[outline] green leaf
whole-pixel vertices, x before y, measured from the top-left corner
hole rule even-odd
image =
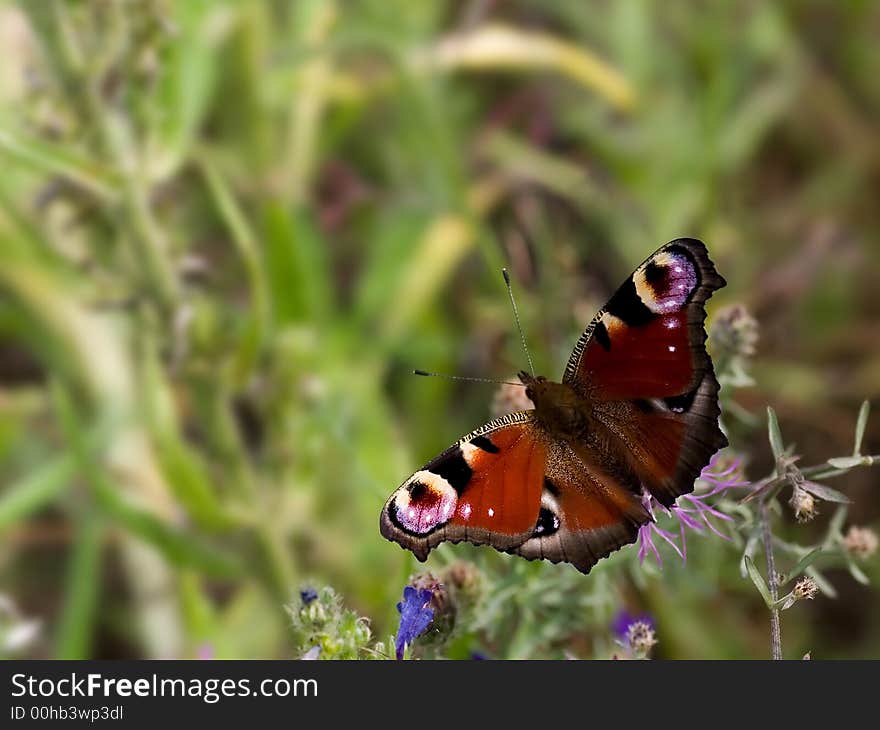
[[[847,496],[840,492],[829,487],[810,481],[805,481],[801,486],[805,491],[823,500],[832,502],[843,503],[848,503],[851,501]]]
[[[778,459],[783,456],[785,451],[777,417],[773,408],[768,406],[767,408],[768,422],[768,431],[770,444],[775,458]]]
[[[861,405],[856,424],[854,446],[853,455],[858,456],[861,452],[861,447],[865,431],[870,410],[870,403],[866,399]]]
[[[743,578],[747,577],[748,571],[747,561],[751,561],[757,549],[760,539],[760,530],[756,528],[749,534],[740,563],[740,573]]]
[[[744,560],[748,574],[754,584],[758,590],[768,608],[772,609],[774,603],[771,597],[766,583],[758,570],[749,556],[744,556]]]
[[[99,165],[92,157],[78,154],[71,145],[58,144],[35,138],[16,137],[7,130],[0,130],[0,154],[7,159],[20,163],[36,171],[51,175],[56,175],[66,178],[96,197],[106,201],[114,201],[117,197],[118,182],[113,174]]]
[[[182,165],[204,119],[215,84],[219,67],[220,44],[223,35],[217,29],[225,10],[209,0],[190,0],[176,5],[174,16],[176,42],[169,44],[167,56],[163,60],[163,72],[159,75],[154,104],[153,130],[159,141],[151,163],[154,175],[160,179],[167,179],[176,173]]]
[[[865,458],[861,456],[848,456],[844,457],[836,457],[828,459],[827,463],[836,469],[845,469],[847,470],[865,463]]]
[[[139,508],[126,500],[116,487],[97,474],[92,474],[92,480],[95,491],[108,516],[113,518],[130,532],[138,536],[158,549],[172,565],[197,569],[210,576],[226,578],[239,576],[243,573],[241,563],[223,550],[214,545],[207,543],[185,530],[164,522],[153,514]]]
[[[84,659],[90,657],[101,579],[101,549],[104,532],[102,520],[93,513],[82,520],[78,528],[68,567],[64,602],[56,636],[56,659]]]
[[[256,337],[257,343],[261,341],[263,332],[268,325],[269,315],[269,300],[262,252],[254,229],[235,197],[227,182],[207,154],[200,157],[200,163],[214,204],[221,219],[229,232],[233,244],[244,265],[249,284],[253,313],[254,326],[259,328]]]
[[[779,582],[779,586],[782,587],[800,575],[813,561],[817,559],[822,552],[822,547],[817,547],[802,557],[794,567],[787,573],[782,576]]]
[[[71,453],[65,453],[52,459],[18,482],[5,489],[0,497],[0,532],[24,520],[50,503],[61,493],[75,473],[76,459]]]
[[[829,522],[827,534],[830,536],[840,535],[845,521],[848,510],[844,505],[836,509],[834,514]]]
[[[282,326],[297,322],[306,322],[313,326],[318,324],[333,310],[333,282],[327,255],[328,245],[306,209],[292,210],[282,202],[270,200],[266,203],[261,239],[264,245],[269,294],[275,325]]]
[[[855,580],[864,585],[869,585],[870,581],[867,575],[853,562],[849,562],[848,567],[851,574]]]

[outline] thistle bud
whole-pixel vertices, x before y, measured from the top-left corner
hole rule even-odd
[[[634,656],[642,658],[646,658],[649,654],[651,650],[657,643],[656,635],[652,626],[647,621],[636,621],[628,626],[627,635],[627,642],[632,650]]]
[[[850,526],[849,530],[844,538],[843,543],[845,550],[853,557],[861,560],[865,560],[871,556],[877,551],[878,545],[878,535],[868,527]]]
[[[425,635],[426,643],[445,640],[454,628],[456,615],[456,604],[446,584],[436,578],[430,573],[423,573],[410,580],[409,585],[419,591],[430,591],[431,597],[428,606],[433,612],[433,619],[430,625],[430,629]]]
[[[752,380],[747,373],[748,360],[755,354],[759,331],[757,322],[742,305],[735,305],[723,309],[715,316],[710,333],[713,353],[720,379],[733,385],[742,386],[751,384]]]
[[[815,581],[809,577],[802,577],[795,585],[792,595],[797,600],[812,600],[816,595],[818,591],[818,587]]]
[[[793,490],[789,504],[792,508],[795,514],[797,521],[803,523],[808,522],[815,518],[818,512],[815,498],[803,489],[796,486]]]

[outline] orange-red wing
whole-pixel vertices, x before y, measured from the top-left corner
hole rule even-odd
[[[424,560],[432,548],[443,541],[459,542],[464,540],[477,544],[489,544],[501,550],[508,550],[520,544],[531,535],[539,517],[542,487],[547,461],[547,441],[535,425],[530,412],[520,412],[501,417],[465,437],[411,476],[391,495],[382,511],[380,526],[383,536],[413,551],[419,559]]]
[[[563,381],[599,399],[614,400],[675,397],[691,391],[698,386],[711,364],[705,350],[705,302],[715,290],[726,284],[717,273],[702,243],[693,239],[678,239],[662,247],[638,267],[591,322],[577,343],[566,368]]]
[[[502,417],[469,435],[411,476],[391,495],[382,512],[380,525],[383,536],[412,551],[422,561],[434,546],[444,541],[484,544],[533,559],[570,562],[585,574],[601,557],[634,540],[639,525],[650,519],[632,489],[611,474],[587,448],[549,439],[535,424],[530,411]]]
[[[465,450],[472,473],[470,480],[461,493],[451,523],[470,530],[482,530],[514,536],[531,531],[537,521],[543,479],[546,466],[547,444],[530,422],[504,427],[460,446]]]
[[[570,562],[582,572],[588,573],[596,562],[621,547],[634,541],[640,525],[648,521],[650,517],[630,487],[609,472],[588,448],[558,442],[552,445],[542,499],[541,522],[545,526],[514,551],[529,559],[546,559],[555,562]]]

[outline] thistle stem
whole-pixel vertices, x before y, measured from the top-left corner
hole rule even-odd
[[[760,503],[760,516],[762,537],[767,567],[767,579],[770,595],[773,602],[777,601],[778,597],[777,574],[775,566],[772,537],[766,500],[763,499]],[[782,660],[782,655],[779,610],[774,607],[771,611],[771,659],[776,660]]]

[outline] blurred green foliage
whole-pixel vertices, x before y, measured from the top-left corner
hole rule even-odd
[[[880,394],[880,172],[879,6],[870,2],[687,3],[453,0],[220,1],[24,0],[0,3],[0,161],[0,592],[42,627],[26,654],[63,657],[196,656],[205,645],[218,657],[291,656],[297,646],[284,609],[304,581],[335,587],[348,606],[372,619],[374,637],[393,633],[396,601],[416,563],[378,535],[378,513],[388,493],[416,467],[487,417],[492,393],[478,385],[408,377],[412,367],[503,378],[523,366],[498,269],[507,264],[518,284],[520,309],[539,371],[557,377],[581,328],[634,265],[668,239],[688,235],[704,239],[729,285],[711,305],[744,303],[761,325],[752,386],[728,404],[730,435],[758,474],[774,464],[758,417],[771,402],[809,464],[849,452],[857,403]],[[577,655],[600,655],[608,646],[607,621],[623,605],[646,607],[658,619],[659,653],[673,658],[766,656],[767,625],[760,597],[740,574],[736,553],[719,540],[695,540],[687,564],[639,570],[629,547],[584,578],[568,566],[534,564],[466,546],[442,547],[429,564],[436,569],[466,556],[489,577],[488,608],[474,625],[489,652],[503,636],[510,656],[554,656],[577,629]],[[880,647],[880,599],[843,572],[837,601],[822,599],[784,614],[790,654],[812,649],[815,656],[876,656]],[[846,478],[855,523],[880,519],[876,477],[867,470]],[[864,453],[880,453],[877,418],[866,427]],[[875,586],[880,576],[876,556],[864,567]]]

